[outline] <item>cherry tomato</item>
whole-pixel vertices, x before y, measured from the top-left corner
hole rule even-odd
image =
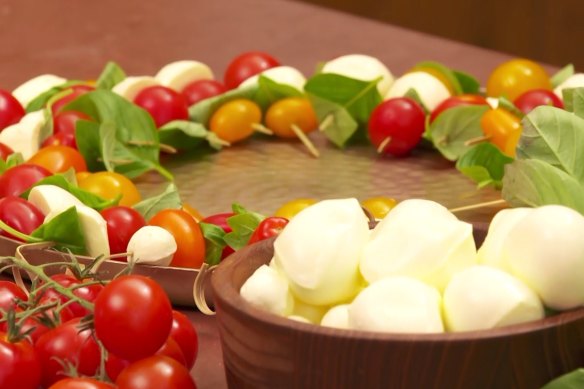
[[[275,212],[274,216],[285,218],[291,220],[294,216],[305,208],[309,207],[311,205],[316,204],[317,200],[309,198],[300,198],[298,199],[292,200],[288,202],[283,205]]]
[[[75,138],[74,134],[64,132],[60,132],[52,135],[46,138],[41,145],[42,149],[51,146],[64,146],[72,148],[77,150],[76,138]]]
[[[247,244],[252,244],[269,238],[275,236],[279,235],[282,230],[288,223],[288,219],[280,217],[269,217],[260,222],[260,223],[250,238]]]
[[[73,276],[68,274],[56,274],[49,277],[63,287],[71,289],[74,295],[89,302],[94,302],[97,297],[104,287],[102,284],[95,284],[79,286],[82,282]],[[75,301],[66,306],[72,313],[73,317],[84,317],[91,312]],[[70,300],[65,296],[59,293],[50,287],[43,293],[42,298],[52,300],[58,300],[65,304]]]
[[[280,66],[280,62],[268,54],[263,52],[246,52],[234,58],[225,71],[224,82],[225,86],[229,89],[235,88],[245,80],[270,68]]]
[[[24,291],[14,282],[0,280],[0,310],[6,312],[11,309],[15,309],[17,307],[16,302],[18,299],[22,301],[27,301],[28,297]],[[0,318],[2,317],[1,311]]]
[[[183,366],[187,367],[185,358],[181,348],[178,344],[172,337],[168,337],[162,347],[157,351],[155,355],[165,356],[173,359],[178,362]]]
[[[383,219],[391,210],[397,203],[396,199],[380,196],[382,197],[373,197],[365,200],[360,203],[365,208],[377,219]]]
[[[230,216],[236,215],[233,213],[222,213],[218,214],[212,215],[201,220],[202,222],[216,225],[220,227],[227,233],[232,232],[232,228],[228,225],[227,220]],[[221,259],[225,258],[235,251],[229,246],[227,246],[223,249]]]
[[[198,352],[198,336],[195,328],[190,321],[187,316],[180,312],[172,310],[173,321],[170,334],[169,336],[174,339],[182,351],[186,364],[187,369],[191,370],[195,363]]]
[[[214,80],[199,80],[189,84],[183,89],[181,93],[184,97],[186,101],[188,106],[193,105],[205,99],[210,98],[224,93],[228,90],[223,84],[218,81]]]
[[[398,157],[407,155],[419,142],[425,129],[425,114],[421,107],[412,99],[403,97],[405,98],[395,98],[387,100],[376,107],[369,118],[368,131],[371,142],[378,150],[381,153],[391,154]]]
[[[488,104],[485,98],[479,95],[463,94],[464,95],[452,96],[445,100],[436,107],[432,112],[430,116],[430,124],[443,112],[451,108],[459,106],[480,105],[488,105]]]
[[[231,143],[235,143],[246,139],[254,133],[253,125],[261,123],[262,113],[260,107],[253,101],[245,99],[237,99],[227,102],[215,111],[211,118],[209,125],[212,132],[216,133],[219,138]]]
[[[554,106],[563,109],[564,107],[563,103],[556,94],[549,90],[541,89],[534,89],[526,92],[520,95],[514,102],[515,106],[525,114],[527,114],[531,111],[538,106]]]
[[[552,87],[548,74],[542,66],[532,61],[525,59],[513,59],[498,66],[491,74],[487,82],[487,95],[493,97],[504,96],[511,100],[515,100],[519,96],[525,92],[534,89],[545,89],[550,90]]]
[[[189,372],[184,366],[172,359],[164,356],[153,356],[135,362],[122,371],[116,380],[116,384],[121,389],[158,389],[162,388],[169,389],[196,389],[196,386]]]
[[[32,186],[42,179],[51,175],[50,171],[43,167],[31,164],[22,164],[13,167],[5,171],[0,177],[0,198],[8,196],[19,196],[26,191]]]
[[[168,337],[172,326],[172,308],[169,300],[161,286],[149,278],[136,275],[120,276],[107,284],[95,301],[94,312],[94,319],[95,333],[108,351],[123,359],[135,360],[152,355],[161,348]]]
[[[62,111],[63,107],[77,98],[82,95],[95,90],[95,88],[89,85],[78,84],[80,85],[75,85],[68,89],[70,92],[52,103],[51,110],[54,115]]]
[[[119,205],[128,206],[130,207],[137,203],[141,200],[141,196],[135,184],[126,177],[118,173],[105,171],[103,172],[97,172],[78,180],[79,187],[94,194],[99,196],[104,199],[115,199],[121,196],[119,203]]]
[[[125,368],[131,364],[131,362],[127,360],[118,357],[109,351],[107,358],[105,362],[105,366],[106,372],[111,381],[115,381],[119,375]]]
[[[486,111],[481,118],[481,127],[484,134],[488,139],[492,143],[500,149],[505,154],[514,158],[516,151],[516,147],[522,131],[521,120],[509,112],[499,108]]]
[[[107,225],[108,238],[111,254],[126,253],[128,243],[134,233],[142,227],[146,225],[146,222],[141,214],[132,208],[124,206],[114,206],[101,211],[101,214],[106,221]],[[118,259],[125,262],[126,257]]]
[[[9,155],[13,154],[14,152],[11,148],[6,145],[2,143],[0,143],[0,159],[4,161],[6,161]]]
[[[113,389],[117,388],[114,385],[91,378],[85,377],[78,377],[74,378],[68,378],[60,380],[52,385],[49,389]]]
[[[134,103],[149,112],[158,128],[169,122],[175,120],[188,120],[188,108],[186,100],[183,96],[171,89],[163,86],[154,86],[143,89],[134,99]]]
[[[157,213],[147,224],[162,227],[172,234],[177,244],[177,250],[174,255],[170,266],[192,268],[200,268],[205,258],[205,243],[203,235],[199,225],[189,214],[184,211],[177,209],[166,209]]]
[[[0,388],[7,389],[37,389],[41,381],[41,365],[33,347],[28,341],[24,340],[13,342],[10,341],[5,333],[0,333]]]
[[[63,366],[59,363],[58,358],[62,361],[68,361],[77,366],[77,371],[81,374],[89,376],[95,375],[100,364],[100,360],[101,356],[99,347],[94,338],[90,329],[82,329],[80,325],[80,318],[76,318],[58,326],[42,335],[35,345],[35,349],[42,367],[42,383],[44,387],[48,387],[59,380],[66,377],[63,373]]]
[[[0,220],[16,230],[27,235],[29,235],[44,222],[44,216],[38,208],[26,200],[19,197],[12,196],[8,196],[0,199]],[[22,240],[2,230],[0,230],[0,235],[21,241]]]
[[[87,166],[85,161],[80,152],[73,148],[65,146],[49,146],[39,150],[38,152],[29,159],[28,163],[34,164],[45,168],[53,173],[62,173],[67,171],[72,168],[76,171],[87,171]]]
[[[186,203],[183,203],[181,209],[186,212],[190,215],[196,220],[194,221],[200,222],[204,217],[198,210]]]
[[[275,135],[284,138],[296,138],[297,136],[292,129],[292,125],[298,126],[304,133],[308,133],[314,130],[318,127],[318,120],[310,102],[307,98],[295,97],[290,97],[279,100],[270,106],[266,113],[265,122],[267,127],[273,131]]]
[[[18,123],[25,114],[25,111],[19,101],[8,92],[0,89],[0,131],[5,128],[13,124]]]

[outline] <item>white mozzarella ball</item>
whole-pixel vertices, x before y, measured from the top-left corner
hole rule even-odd
[[[303,323],[310,324],[312,324],[311,321],[310,321],[304,317],[296,315],[291,315],[287,317],[288,319]]]
[[[128,262],[161,266],[167,266],[171,263],[173,256],[177,249],[176,239],[166,229],[156,226],[144,226],[135,232],[128,243],[127,250],[130,254],[128,258]]]
[[[280,316],[287,316],[292,313],[294,306],[294,300],[289,288],[287,280],[278,273],[278,272],[266,265],[261,265],[241,287],[240,293],[244,300],[258,308],[263,309]]]
[[[298,299],[294,299],[294,308],[292,313],[293,315],[303,317],[310,322],[314,324],[318,324],[327,311],[329,307],[325,306],[314,305],[306,303]]]
[[[394,77],[387,67],[380,61],[376,58],[367,55],[357,54],[352,54],[339,57],[327,62],[321,69],[321,73],[332,73],[363,81],[370,81],[381,78],[377,86],[380,95],[384,96],[389,90],[394,81]]]
[[[58,76],[50,74],[44,74],[31,79],[22,84],[13,90],[12,94],[21,104],[24,108],[37,97],[43,93],[54,87],[59,86],[67,82],[67,80]]]
[[[433,111],[439,104],[451,96],[451,95],[448,89],[439,79],[434,76],[422,71],[415,71],[406,74],[396,80],[385,97],[386,100],[391,98],[402,97],[411,89],[415,90],[419,96],[423,104],[429,111]]]
[[[278,66],[262,71],[261,75],[266,77],[275,82],[280,84],[284,84],[292,87],[303,93],[306,79],[302,73],[295,68],[288,66]],[[258,83],[259,75],[255,75],[241,82],[238,88],[245,88]]]
[[[322,318],[320,324],[324,326],[343,329],[349,329],[349,304],[343,304],[335,306],[328,310],[326,314]]]
[[[468,331],[489,329],[541,319],[544,315],[544,309],[536,293],[521,281],[509,274],[499,269],[488,266],[478,265],[466,269],[454,275],[445,290],[443,299],[445,320],[447,328],[451,331]]]
[[[584,87],[584,73],[576,73],[568,78],[554,89],[554,93],[563,101],[563,90],[566,89],[573,88]]]
[[[76,197],[64,189],[54,185],[38,185],[31,189],[28,197],[28,201],[38,208],[45,217],[50,213],[59,213],[73,206],[84,206],[84,204]]]
[[[37,153],[43,140],[42,129],[46,122],[44,111],[40,110],[28,113],[17,123],[11,125],[3,129],[0,133],[0,142],[11,148],[15,152],[21,153],[24,159],[27,160]]]
[[[154,78],[162,85],[170,88],[180,93],[188,84],[201,80],[213,80],[214,76],[212,70],[205,64],[199,61],[187,60],[183,60],[170,63],[161,68]]]
[[[147,76],[130,76],[132,77],[127,77],[112,88],[112,92],[113,92],[123,97],[132,102],[133,102],[136,96],[143,90],[150,87],[160,85],[159,81],[153,77]]]

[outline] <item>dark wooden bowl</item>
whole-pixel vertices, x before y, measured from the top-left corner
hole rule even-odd
[[[390,334],[336,329],[307,324],[276,316],[255,308],[241,298],[239,291],[246,279],[260,266],[269,262],[273,254],[273,240],[268,240],[248,247],[235,253],[217,268],[212,277],[212,283],[228,384],[233,388],[424,388],[468,389],[487,388],[538,388],[559,375],[584,365],[584,309],[566,312],[537,321],[492,330],[458,333],[434,334]],[[478,237],[481,242],[484,233],[479,231]]]

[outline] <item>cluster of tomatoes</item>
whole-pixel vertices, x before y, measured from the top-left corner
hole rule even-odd
[[[195,362],[198,350],[198,337],[195,329],[185,315],[173,309],[163,289],[151,279],[136,275],[121,276],[106,284],[86,278],[82,280],[67,274],[60,274],[49,277],[38,268],[33,268],[40,280],[27,292],[12,282],[0,280],[0,387],[7,389],[36,389],[40,388],[63,389],[85,388],[90,389],[117,388],[166,388],[187,389],[196,387],[189,373]]]

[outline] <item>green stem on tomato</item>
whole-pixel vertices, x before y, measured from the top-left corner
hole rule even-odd
[[[0,230],[2,230],[26,242],[42,242],[42,239],[27,235],[21,232],[16,230],[7,224],[0,220]]]

